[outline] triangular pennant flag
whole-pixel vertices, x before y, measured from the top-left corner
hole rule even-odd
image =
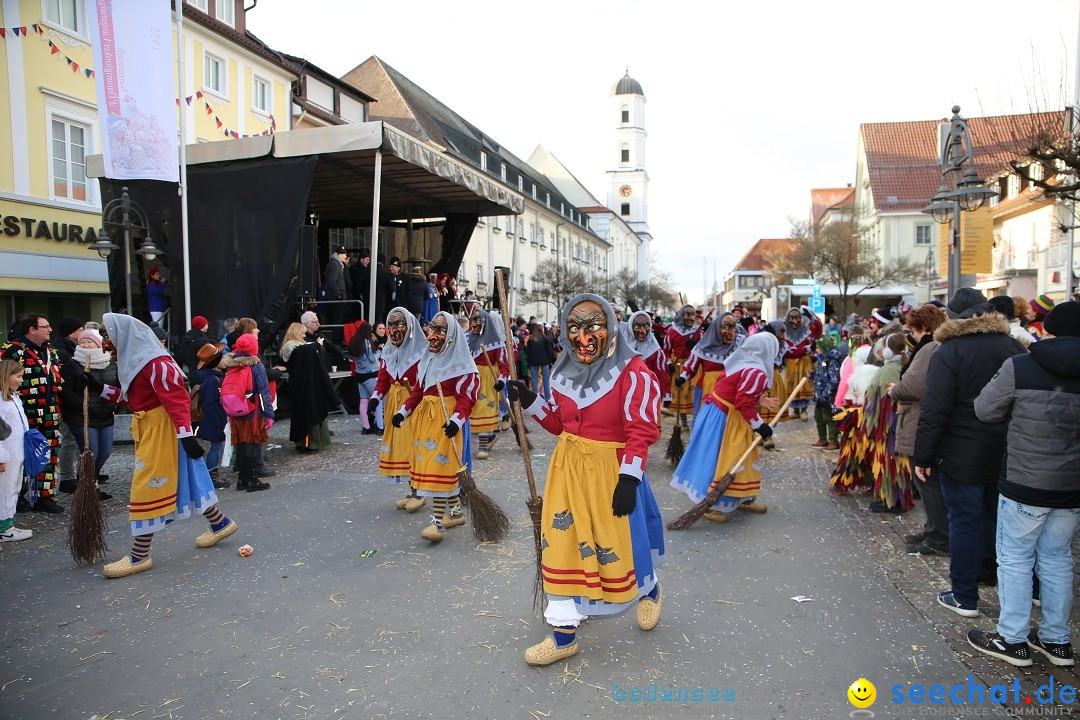
[[[231,135],[233,138],[237,138],[238,136],[237,132],[232,130]]]
[[[192,101],[192,97],[191,96],[187,96],[189,97],[185,98],[185,101],[188,106],[190,106]]]
[[[21,26],[20,29],[23,36],[26,36],[27,34],[27,27],[25,26]]]
[[[13,28],[12,29],[13,33],[17,36],[20,34],[20,29],[19,27],[15,27]]]
[[[5,28],[0,27],[0,38],[2,38],[6,39],[6,35],[7,29]]]
[[[215,117],[216,125],[219,128],[221,128],[223,124],[221,120]]]
[[[73,61],[72,61],[70,57],[67,57],[65,54],[65,59],[68,65],[71,65]]]
[[[201,91],[197,91],[195,95],[197,98],[202,99],[203,95],[202,91],[200,90]]]
[[[55,44],[50,41],[51,50],[51,54],[57,54],[60,52],[59,48]]]
[[[84,70],[85,73],[87,78],[88,78],[92,77],[93,73],[93,71],[92,70],[88,68]]]
[[[34,29],[34,31],[39,33],[41,32],[39,27],[38,24],[35,23],[30,26]]]
[[[77,72],[79,68],[79,64],[76,62],[72,62],[71,64],[73,71]]]

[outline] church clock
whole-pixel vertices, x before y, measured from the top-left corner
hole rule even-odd
[[[628,185],[622,185],[619,189],[619,194],[623,197],[630,197],[632,193],[632,188]]]

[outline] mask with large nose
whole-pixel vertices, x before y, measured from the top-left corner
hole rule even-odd
[[[400,347],[403,343],[407,334],[408,326],[407,320],[401,312],[396,312],[389,315],[387,327],[391,342],[396,347]]]
[[[586,300],[572,308],[567,318],[568,338],[579,362],[588,365],[602,358],[607,348],[609,337],[606,314],[600,305],[590,300]]]
[[[432,353],[437,353],[441,352],[446,342],[448,330],[448,326],[445,316],[439,314],[431,321],[427,338],[429,349]]]

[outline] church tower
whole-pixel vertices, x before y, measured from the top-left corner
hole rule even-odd
[[[645,149],[647,134],[645,130],[644,113],[646,100],[640,83],[630,77],[628,72],[614,85],[610,93],[612,118],[616,121],[612,154],[615,169],[608,171],[607,207],[626,222],[629,226],[642,240],[638,256],[638,274],[642,279],[648,276],[649,235],[647,214],[648,202],[648,175],[645,169]]]

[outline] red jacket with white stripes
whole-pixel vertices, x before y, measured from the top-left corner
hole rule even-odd
[[[670,359],[671,362],[676,362],[681,359],[686,360],[690,355],[693,347],[687,347],[689,341],[692,340],[696,343],[701,340],[703,333],[700,327],[696,328],[693,332],[687,335],[680,334],[675,328],[669,327],[664,340],[663,349]]]
[[[719,378],[712,394],[703,401],[724,409],[719,400],[722,399],[734,405],[737,410],[753,428],[759,427],[763,422],[758,412],[758,400],[767,389],[768,378],[762,370],[755,368],[749,368],[730,374],[724,373]]]
[[[617,450],[621,474],[628,474],[640,480],[646,470],[648,448],[659,439],[658,413],[662,392],[656,378],[639,357],[634,357],[613,383],[603,394],[584,407],[579,407],[573,399],[564,395],[553,385],[552,391],[553,401],[549,403],[539,396],[527,410],[546,430],[556,435],[566,432],[594,441],[625,443],[625,447]]]
[[[509,365],[507,361],[507,354],[505,346],[500,347],[479,352],[473,358],[477,368],[483,367],[493,363],[498,368],[497,373],[499,379],[505,382],[510,379],[510,372]]]
[[[163,356],[154,359],[142,368],[129,385],[126,400],[120,400],[120,387],[106,385],[101,394],[107,400],[127,407],[134,411],[148,411],[163,405],[170,418],[179,438],[192,435],[192,423],[190,415],[190,397],[185,385],[185,375],[173,358]]]
[[[658,348],[651,356],[642,358],[647,368],[653,372],[660,385],[662,393],[666,396],[670,394],[671,377],[667,369],[668,358],[662,348]]]
[[[467,373],[462,375],[442,381],[440,384],[444,398],[455,398],[454,413],[449,417],[460,429],[470,416],[475,403],[479,386],[479,373]],[[410,395],[406,400],[399,412],[407,418],[419,404],[425,395],[438,398],[440,392],[434,384],[425,391],[419,382],[414,382]]]
[[[403,381],[412,389],[417,383],[417,375],[420,361],[418,360],[400,377],[396,378],[387,370],[385,361],[380,360],[380,366],[374,391],[372,397],[381,401],[389,390],[392,384]]]

